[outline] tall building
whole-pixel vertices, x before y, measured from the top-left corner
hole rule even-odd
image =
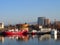
[[[45,20],[45,24],[43,25],[48,25],[52,22],[49,21],[51,20],[46,18]]]
[[[41,26],[45,25],[49,25],[50,23],[50,19],[43,17],[38,17],[38,25],[43,25]]]
[[[38,17],[38,25],[42,25],[42,27],[45,23],[44,24],[45,17]]]

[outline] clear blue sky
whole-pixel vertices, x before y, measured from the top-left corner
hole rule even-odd
[[[55,19],[60,20],[60,0],[0,0],[0,22],[4,22],[6,24],[13,24],[20,23],[29,22],[33,22],[37,21],[37,17],[41,17],[44,16],[51,19],[51,20]]]

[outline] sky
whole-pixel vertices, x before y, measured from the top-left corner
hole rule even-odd
[[[26,23],[31,22],[36,22],[38,17],[45,17],[50,19],[51,20],[55,20],[53,19],[60,20],[60,0],[0,0],[0,22],[4,22],[6,24],[12,24],[23,23],[28,22]]]

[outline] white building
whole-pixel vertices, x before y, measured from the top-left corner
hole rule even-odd
[[[0,23],[0,29],[3,29],[4,27],[4,23]]]

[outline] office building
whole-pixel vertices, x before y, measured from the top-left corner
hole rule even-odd
[[[43,25],[48,25],[52,22],[49,21],[51,20],[46,18],[44,22],[45,24]]]
[[[45,25],[49,25],[50,23],[50,19],[43,17],[38,17],[38,25],[44,26]]]
[[[45,17],[38,17],[38,25],[42,25],[42,27],[45,23],[44,24]]]

